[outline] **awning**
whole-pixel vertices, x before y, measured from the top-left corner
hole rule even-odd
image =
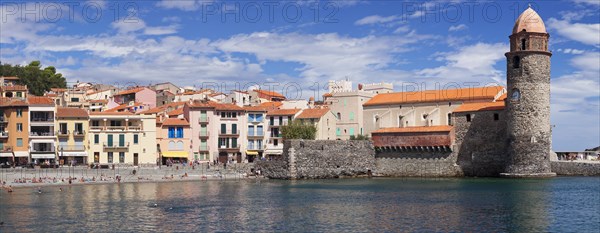
[[[59,156],[64,157],[68,157],[66,156],[73,157],[86,157],[89,155],[85,152],[59,152]]]
[[[256,151],[246,151],[246,154],[249,155],[258,155],[258,152]]]
[[[166,152],[162,152],[162,157],[171,158],[188,158],[188,152],[184,151],[168,151]]]
[[[57,156],[53,153],[46,153],[42,154],[32,154],[32,158],[35,159],[55,159],[56,157]]]
[[[29,157],[29,152],[27,151],[14,151],[15,158],[16,157]]]
[[[12,157],[12,152],[1,152],[0,155],[0,157]]]

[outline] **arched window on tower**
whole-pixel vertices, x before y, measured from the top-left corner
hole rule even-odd
[[[520,66],[520,58],[519,56],[515,56],[513,59],[513,68],[519,68]]]
[[[519,101],[521,96],[520,91],[519,89],[515,88],[512,90],[511,99],[513,101]]]
[[[526,39],[521,39],[521,50],[526,50]]]

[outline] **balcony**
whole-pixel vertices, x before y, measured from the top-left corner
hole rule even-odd
[[[142,126],[129,126],[128,125],[127,130],[132,131],[140,131],[142,130]]]
[[[252,131],[248,131],[248,138],[263,138],[264,136],[264,135],[263,131],[258,131],[256,132]]]
[[[74,137],[84,137],[86,134],[85,130],[80,130],[82,131],[76,130],[78,131],[74,131],[73,134]]]
[[[106,126],[105,129],[107,131],[125,131],[126,127],[124,126]]]
[[[209,117],[205,116],[206,117],[200,117],[198,121],[200,124],[207,123],[209,122]]]
[[[54,148],[55,147],[51,147],[47,148],[40,148],[36,149],[36,148],[31,149],[30,153],[35,154],[45,154],[54,153],[56,152]]]
[[[51,131],[49,132],[30,132],[29,136],[32,137],[54,137],[55,135],[55,133]]]
[[[222,136],[239,136],[240,132],[239,130],[227,130],[225,131],[219,131],[219,135]]]
[[[209,132],[207,131],[200,131],[199,133],[199,137],[200,139],[204,139],[209,138]]]
[[[48,117],[31,117],[31,121],[32,123],[35,122],[46,123],[50,123],[54,122],[54,118]]]
[[[210,147],[208,145],[202,146],[202,144],[199,148],[199,152],[208,152],[210,151]]]
[[[251,150],[262,151],[266,149],[266,145],[248,145],[246,149],[249,150]]]
[[[56,135],[59,137],[68,137],[70,133],[71,132],[67,130],[65,131],[59,131],[61,130],[57,131]]]
[[[90,130],[93,131],[100,131],[104,130],[104,127],[102,126],[90,126]]]
[[[8,138],[9,134],[9,132],[5,131],[0,131],[0,138]]]
[[[65,146],[59,146],[58,149],[59,152],[63,151],[63,152],[80,151],[85,151],[86,147],[83,145],[69,145]]]
[[[121,145],[115,144],[111,145],[103,144],[103,148],[104,152],[128,152],[129,148],[129,143]]]
[[[228,147],[224,145],[222,146],[220,146],[218,150],[223,152],[236,152],[240,151],[240,145],[237,145]]]
[[[13,151],[11,146],[5,146],[1,148],[0,149],[0,153],[9,153]]]

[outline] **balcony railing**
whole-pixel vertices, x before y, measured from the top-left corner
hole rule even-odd
[[[57,131],[56,135],[60,137],[62,137],[69,136],[70,132],[71,131],[65,130],[67,131],[59,131],[61,130]]]
[[[218,148],[220,151],[233,150],[238,150],[240,149],[240,145],[232,146],[226,147],[228,146],[223,145]]]
[[[54,132],[30,132],[29,136],[30,135],[32,137],[48,137],[55,136]]]
[[[252,131],[248,131],[248,136],[251,137],[263,137],[264,135],[263,131],[258,131],[256,132]]]
[[[200,123],[208,123],[209,121],[209,117],[205,116],[207,117],[200,117],[198,121]]]
[[[52,148],[46,149],[31,149],[31,153],[54,153],[56,152],[53,146]]]
[[[83,145],[69,145],[65,146],[58,146],[58,150],[59,152],[64,151],[85,151],[86,147]]]
[[[13,151],[11,146],[5,146],[1,148],[0,147],[0,152],[11,152]]]
[[[106,126],[106,130],[109,131],[124,131],[126,127],[124,126]]]
[[[54,122],[54,118],[42,117],[32,117],[31,120],[33,122]]]
[[[86,133],[85,130],[79,131],[78,130],[73,132],[74,137],[84,137]]]
[[[199,133],[199,137],[202,138],[208,138],[209,136],[209,132],[207,131],[200,131]]]
[[[130,143],[124,144],[122,145],[117,143],[115,144],[110,145],[106,144],[103,144],[103,147],[106,148],[128,148],[130,145]]]
[[[225,131],[219,131],[219,135],[239,135],[240,133],[240,131],[238,130],[227,130]]]
[[[247,150],[264,150],[266,147],[266,145],[248,145],[247,148]]]
[[[104,127],[102,126],[90,126],[90,130],[93,131],[100,131],[104,129]]]
[[[0,138],[4,138],[9,136],[9,132],[7,131],[0,131]]]
[[[128,130],[137,131],[138,131],[142,130],[142,126],[128,126]]]

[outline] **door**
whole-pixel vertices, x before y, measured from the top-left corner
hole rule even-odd
[[[133,160],[134,166],[138,166],[138,160],[139,158],[138,153],[134,153],[133,158],[134,162]]]
[[[223,152],[219,153],[219,162],[222,163],[226,163],[228,159],[228,154],[226,152]]]
[[[111,134],[107,135],[107,145],[110,147],[114,146],[113,145],[113,136],[114,135]]]
[[[242,159],[242,157],[241,153],[238,153],[236,157],[237,163],[241,163]]]
[[[100,155],[99,157],[99,152],[94,152],[94,163],[99,163]]]
[[[120,134],[119,137],[119,145],[120,147],[124,147],[125,145],[125,136],[124,134]]]

